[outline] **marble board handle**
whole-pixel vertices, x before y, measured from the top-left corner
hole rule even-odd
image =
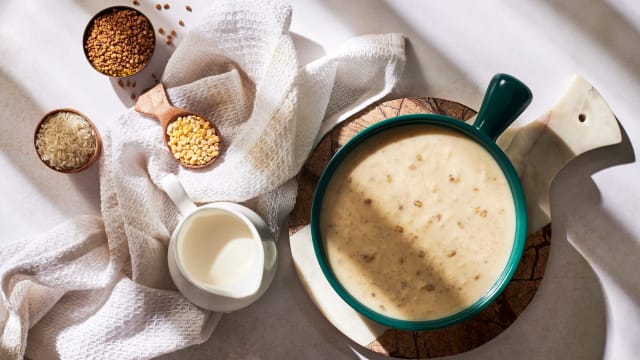
[[[552,182],[557,174],[566,164],[579,155],[591,150],[621,142],[621,132],[615,116],[603,98],[593,86],[582,77],[575,75],[572,79],[568,88],[558,102],[549,110],[534,121],[522,127],[508,129],[497,139],[497,143],[505,152],[510,159],[519,175],[527,200],[528,220],[528,232],[533,233],[552,221],[549,206],[549,190]]]

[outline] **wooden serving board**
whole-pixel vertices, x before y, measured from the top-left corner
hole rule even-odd
[[[540,283],[545,269],[549,252],[551,230],[549,225],[527,237],[523,258],[512,280],[501,295],[490,306],[473,318],[463,323],[442,330],[413,332],[393,329],[387,329],[375,340],[362,345],[375,352],[389,356],[405,358],[428,358],[458,354],[482,345],[504,331],[522,312],[532,299]],[[368,108],[334,128],[318,145],[309,158],[299,176],[299,190],[296,205],[290,217],[290,236],[309,223],[312,198],[319,177],[333,154],[353,136],[369,125],[393,116],[418,113],[441,114],[465,121],[475,115],[475,111],[459,103],[438,98],[404,98],[377,104]],[[358,342],[349,332],[348,326],[340,330],[347,336]]]

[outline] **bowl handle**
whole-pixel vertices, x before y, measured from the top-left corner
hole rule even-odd
[[[483,101],[473,126],[488,136],[495,141],[500,134],[518,117],[531,102],[532,96],[530,89],[516,78],[506,74],[496,74],[491,80],[485,93]]]
[[[186,216],[198,208],[193,201],[189,198],[186,192],[176,176],[173,174],[167,174],[161,181],[161,187],[167,194],[177,207],[182,216]]]

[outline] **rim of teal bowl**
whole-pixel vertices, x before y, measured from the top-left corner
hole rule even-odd
[[[490,137],[476,128],[462,121],[447,116],[434,114],[410,114],[387,119],[369,126],[357,134],[336,152],[323,172],[318,182],[312,203],[311,214],[311,230],[313,246],[316,258],[325,277],[336,292],[344,301],[359,313],[376,322],[386,326],[398,329],[411,331],[441,329],[461,322],[472,317],[484,309],[495,300],[508,284],[520,262],[526,238],[527,224],[527,215],[525,198],[519,178],[509,159]],[[337,168],[353,149],[366,140],[388,129],[404,126],[414,126],[425,125],[443,127],[463,134],[474,140],[485,148],[493,157],[499,165],[507,180],[513,197],[516,214],[516,225],[513,246],[506,265],[499,277],[484,295],[470,306],[456,313],[437,319],[416,321],[393,318],[373,310],[360,302],[347,291],[337,279],[327,260],[319,228],[322,203],[329,181]]]

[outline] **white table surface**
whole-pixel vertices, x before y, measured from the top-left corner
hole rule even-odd
[[[432,96],[456,100],[477,109],[487,82],[494,73],[507,72],[519,78],[531,88],[535,99],[517,123],[529,122],[555,103],[574,72],[582,75],[600,91],[617,116],[626,134],[623,144],[580,157],[563,170],[552,186],[553,241],[545,278],[532,303],[510,328],[489,343],[454,359],[640,359],[640,226],[637,209],[640,202],[640,173],[633,148],[640,145],[640,4],[637,0],[577,1],[437,1],[292,0],[293,16],[291,27],[305,62],[319,56],[355,35],[380,32],[402,32],[408,37],[406,74],[394,96]],[[50,109],[70,106],[84,112],[101,128],[131,104],[129,93],[92,69],[82,57],[81,34],[88,18],[109,4],[131,4],[125,1],[43,1],[1,0],[0,9],[0,245],[46,230],[68,218],[85,213],[99,214],[98,166],[76,175],[61,175],[45,168],[36,157],[32,146],[34,125]],[[287,238],[279,241],[280,266],[275,280],[267,294],[253,306],[224,317],[208,342],[168,355],[164,359],[281,359],[285,358],[328,359],[382,358],[353,343],[331,326],[309,300],[293,270]],[[178,31],[178,40],[209,8],[207,0],[168,1],[172,9],[158,12],[148,0],[141,0],[143,9],[157,25]],[[165,46],[157,54],[150,69],[158,74],[170,52]],[[148,80],[148,71],[135,90],[139,91]],[[187,2],[195,10],[191,14],[183,9]],[[185,21],[185,28],[177,26],[178,17]]]

